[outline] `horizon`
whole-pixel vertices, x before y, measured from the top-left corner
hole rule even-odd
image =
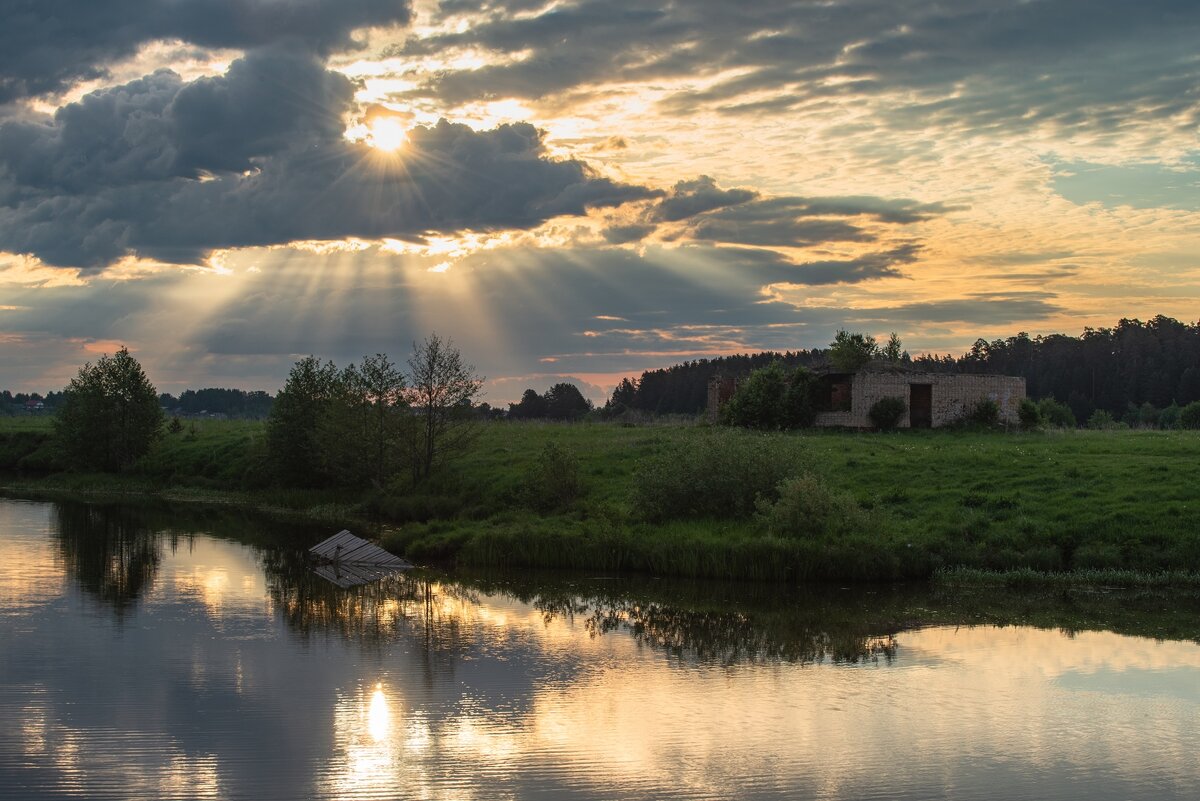
[[[704,357],[826,347],[839,327],[885,337],[896,330],[910,354],[963,354],[976,339],[1065,334],[1163,315],[1192,324],[1200,304],[1200,64],[1195,58],[1200,6],[1176,0],[1132,4],[1075,0],[893,4],[874,0],[744,6],[602,2],[313,0],[288,12],[249,2],[236,19],[219,0],[197,0],[195,14],[175,14],[156,1],[119,7],[55,0],[5,22],[0,53],[0,385],[12,391],[59,391],[85,362],[127,345],[163,394],[208,387],[280,388],[295,360],[312,352],[342,365],[381,351],[403,364],[411,342],[434,331],[453,340],[486,381],[483,400],[498,406],[566,381],[600,404],[622,378]]]

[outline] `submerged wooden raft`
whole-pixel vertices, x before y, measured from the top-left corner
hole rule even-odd
[[[365,540],[354,536],[347,529],[308,549],[322,563],[313,569],[317,574],[341,587],[349,587],[378,580],[413,567],[411,563]]]

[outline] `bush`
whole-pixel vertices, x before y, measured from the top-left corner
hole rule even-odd
[[[1173,429],[1177,429],[1181,427],[1180,421],[1182,410],[1179,405],[1173,403],[1161,411],[1158,422],[1159,428],[1168,430]]]
[[[791,539],[808,539],[837,537],[865,533],[870,525],[870,518],[849,493],[831,489],[820,477],[807,473],[782,481],[777,488],[777,500],[759,499],[757,517],[772,536]]]
[[[869,417],[875,427],[881,430],[891,430],[897,427],[907,410],[907,406],[903,398],[897,397],[886,397],[874,402],[868,413]]]
[[[1042,423],[1042,415],[1039,406],[1030,399],[1025,397],[1020,403],[1018,410],[1018,416],[1021,427],[1026,430],[1030,430],[1038,428]]]
[[[1179,426],[1186,429],[1200,429],[1200,401],[1195,401],[1183,407],[1179,415]]]
[[[812,426],[816,412],[812,399],[816,377],[803,366],[789,371],[783,363],[778,361],[752,372],[739,387],[722,411],[723,422],[736,426],[769,430],[786,429]]]
[[[996,401],[984,398],[980,400],[967,410],[958,423],[963,426],[973,428],[989,428],[996,427],[1000,421],[1000,406]]]
[[[1070,407],[1049,396],[1038,401],[1037,406],[1041,419],[1048,425],[1061,428],[1074,428],[1078,425],[1075,415]]]
[[[714,431],[689,438],[643,460],[637,465],[630,501],[635,514],[648,521],[695,517],[746,517],[753,513],[758,496],[772,496],[783,479],[797,472],[798,460],[790,448],[779,440],[731,431]]]
[[[584,487],[580,472],[579,460],[573,452],[550,441],[545,446],[526,475],[524,480],[523,493],[527,504],[536,511],[546,512],[565,509],[570,506],[584,494]]]
[[[1095,430],[1104,430],[1113,429],[1117,427],[1116,421],[1108,411],[1103,409],[1096,409],[1088,419],[1087,424],[1087,428]]]

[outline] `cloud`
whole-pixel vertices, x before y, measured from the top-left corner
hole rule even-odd
[[[721,190],[710,176],[701,176],[695,180],[677,182],[668,195],[658,202],[650,212],[649,219],[658,222],[670,222],[682,220],[706,212],[747,202],[757,197],[758,193],[750,190],[740,189]]]
[[[745,189],[721,189],[711,177],[703,175],[695,179],[677,182],[663,197],[643,210],[637,223],[616,223],[604,231],[605,240],[618,244],[644,239],[665,224],[680,223],[662,237],[668,241],[693,240],[765,247],[795,248],[837,242],[874,242],[879,236],[858,223],[906,225],[924,222],[959,208],[939,203],[923,203],[909,199],[891,199],[867,196],[825,197],[778,196],[764,198],[758,192]],[[854,222],[832,218],[854,218]]]
[[[903,277],[904,273],[899,269],[900,265],[916,262],[921,246],[909,243],[884,252],[868,254],[854,259],[817,261],[802,263],[787,283],[813,285],[856,283],[873,279]]]
[[[0,102],[60,91],[78,81],[103,77],[105,65],[134,54],[140,46],[151,41],[178,40],[204,47],[250,49],[285,42],[289,48],[319,53],[355,46],[350,34],[357,29],[407,23],[412,16],[408,0],[151,0],[41,0],[35,3],[1,0],[0,13]]]
[[[50,121],[11,120],[0,123],[0,249],[34,255],[52,265],[98,268],[131,254],[176,263],[199,263],[213,249],[352,237],[421,240],[426,234],[533,227],[553,217],[655,196],[658,192],[600,177],[583,161],[550,157],[542,143],[542,133],[527,123],[507,124],[485,132],[445,121],[411,129],[407,148],[393,159],[342,137],[345,116],[350,114],[354,88],[346,77],[327,70],[313,57],[277,48],[253,52],[233,63],[225,75],[188,82],[167,71],[95,93],[59,109]]]
[[[707,107],[747,116],[850,98],[878,98],[873,112],[900,125],[988,131],[1046,126],[1072,137],[1083,131],[1110,132],[1156,119],[1188,131],[1200,118],[1200,101],[1192,90],[1200,76],[1193,43],[1200,37],[1200,7],[1189,0],[1038,0],[962,0],[958,2],[867,0],[801,4],[780,0],[737,5],[711,0],[649,7],[636,0],[593,0],[533,7],[521,0],[519,6],[497,1],[463,29],[424,37],[412,36],[392,53],[414,59],[458,49],[493,53],[491,64],[426,73],[424,84],[408,94],[452,104],[502,97],[541,98],[585,87],[595,93],[608,84],[689,82],[708,85],[675,91],[661,105],[666,113],[685,114]],[[457,3],[441,11],[446,16],[470,13]]]

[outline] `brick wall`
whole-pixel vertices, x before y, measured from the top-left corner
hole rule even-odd
[[[995,400],[1000,406],[1002,422],[1013,424],[1018,422],[1017,412],[1021,400],[1025,397],[1025,378],[1008,376],[868,371],[853,375],[851,411],[822,413],[817,418],[817,426],[871,427],[868,411],[875,402],[885,397],[901,397],[911,411],[910,384],[927,384],[932,386],[932,427],[940,427],[954,422],[982,399]],[[900,427],[910,427],[909,414],[901,418]]]

